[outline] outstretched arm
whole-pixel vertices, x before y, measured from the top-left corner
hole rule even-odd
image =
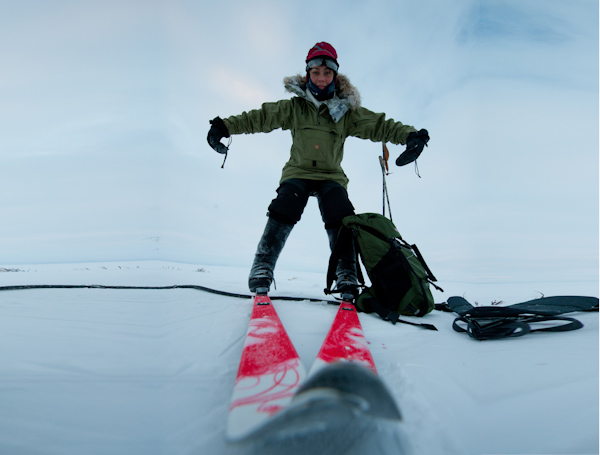
[[[231,116],[224,119],[224,122],[230,134],[240,134],[267,133],[279,128],[289,129],[291,125],[292,115],[291,100],[283,100],[273,103],[265,103],[258,109],[245,112],[239,115]]]
[[[223,119],[217,117],[210,121],[211,127],[208,134],[207,141],[212,148],[219,153],[227,155],[228,147],[221,143],[222,138],[227,138],[235,134],[249,134],[261,132],[269,132],[278,128],[289,129],[291,126],[292,117],[291,112],[291,100],[283,100],[275,103],[264,103],[260,109],[253,110]]]
[[[350,116],[349,135],[378,142],[390,142],[394,144],[406,144],[409,133],[418,131],[413,127],[390,119],[386,119],[386,115],[382,113],[375,113],[363,107],[353,110]]]
[[[386,118],[385,114],[379,113],[375,113],[364,108],[360,108],[353,112],[350,118],[351,122],[349,130],[349,135],[378,142],[390,142],[394,144],[407,144],[407,149],[396,161],[396,165],[401,166],[407,164],[417,159],[423,150],[429,140],[428,130],[422,129],[418,131],[412,126]]]

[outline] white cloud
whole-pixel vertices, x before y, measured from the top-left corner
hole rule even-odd
[[[262,87],[257,81],[253,80],[245,74],[239,74],[234,68],[230,68],[208,64],[205,70],[208,75],[209,84],[211,89],[216,90],[224,98],[229,98],[235,100],[240,100],[245,103],[256,105],[258,108],[263,102],[269,98],[269,92]]]

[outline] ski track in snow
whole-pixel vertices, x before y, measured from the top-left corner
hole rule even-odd
[[[40,289],[36,290],[0,291],[0,454],[159,454],[230,453],[224,437],[228,410],[252,305],[251,300],[220,296],[194,290]],[[380,377],[394,395],[404,417],[400,433],[415,454],[489,454],[598,453],[598,313],[573,313],[585,326],[575,332],[531,334],[521,338],[478,342],[452,330],[453,314],[434,312],[422,321],[436,325],[438,333],[400,324],[392,325],[373,315],[358,314]],[[194,284],[245,294],[246,269],[152,262],[133,263],[71,264],[19,266],[3,265],[8,271],[0,274],[0,286],[23,284],[89,284],[143,286]],[[304,364],[310,368],[338,308],[332,304],[273,300],[279,316]],[[435,293],[437,302],[453,295],[491,295],[510,304],[528,300],[537,284],[472,285],[452,283],[443,294]],[[280,289],[272,294],[322,298],[314,292],[325,278],[319,274],[295,273],[292,282],[283,271],[279,277]],[[597,285],[550,283],[544,295],[576,294],[597,296]]]

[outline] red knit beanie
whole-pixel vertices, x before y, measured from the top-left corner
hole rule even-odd
[[[328,43],[324,42],[318,42],[314,47],[309,50],[306,60],[306,64],[310,60],[319,56],[323,57],[327,57],[335,61],[337,65],[337,53],[333,46]]]

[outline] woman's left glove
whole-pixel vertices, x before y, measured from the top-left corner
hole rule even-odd
[[[403,166],[412,162],[416,160],[420,155],[430,139],[428,133],[427,129],[422,129],[419,131],[410,133],[407,139],[407,147],[405,151],[397,158],[396,163],[399,166]]]
[[[227,154],[227,147],[219,141],[224,137],[231,137],[226,126],[222,119],[220,117],[216,117],[210,121],[211,127],[208,133],[207,140],[210,146],[216,151],[221,154]]]

